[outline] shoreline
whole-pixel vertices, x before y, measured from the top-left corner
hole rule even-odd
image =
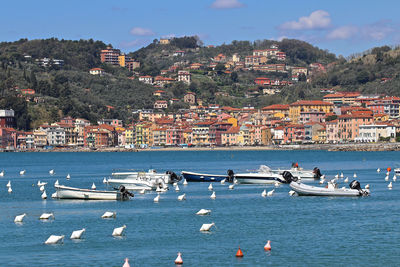
[[[54,149],[44,150],[46,149],[38,150],[26,150],[4,151],[2,152],[132,152],[155,151],[229,151],[227,150],[236,151],[281,151],[304,150],[342,151],[400,151],[400,143],[350,143],[348,144],[312,144],[290,145],[268,146],[242,146],[220,147],[164,147],[137,149],[115,148],[100,148],[96,149],[82,148],[77,149],[65,148]]]

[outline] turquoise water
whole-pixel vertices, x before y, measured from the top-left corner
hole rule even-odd
[[[384,179],[386,167],[399,167],[400,152],[336,152],[314,151],[184,151],[178,152],[153,151],[134,153],[0,153],[0,168],[6,171],[6,176],[0,179],[0,266],[122,266],[125,257],[129,257],[131,266],[173,266],[178,251],[182,253],[185,266],[398,266],[400,256],[398,252],[400,212],[400,185],[394,183],[393,190],[388,190]],[[161,195],[160,203],[153,203],[154,193],[143,195],[136,194],[134,199],[126,202],[93,201],[43,200],[36,184],[38,180],[50,183],[45,187],[49,196],[54,192],[52,186],[57,178],[62,184],[89,189],[94,181],[98,189],[104,188],[102,181],[114,168],[160,169],[176,171],[187,170],[224,174],[228,168],[237,171],[257,168],[261,164],[277,167],[288,166],[293,162],[298,162],[303,167],[309,169],[317,166],[330,177],[341,172],[351,180],[355,171],[362,186],[370,183],[372,196],[364,198],[289,197],[287,184],[277,188],[273,197],[263,198],[260,194],[266,187],[269,191],[272,186],[240,185],[229,191],[227,185],[213,184],[218,198],[214,200],[209,199],[208,183],[191,183],[187,186],[180,185],[181,192],[173,190]],[[65,235],[64,245],[44,245],[44,241],[52,234]],[[71,231],[86,228],[84,239],[75,242],[69,239]],[[111,237],[113,228],[127,225],[123,238]],[[42,212],[54,212],[55,220],[44,222],[37,220]],[[213,228],[209,234],[199,232],[201,224],[215,222],[217,228]],[[117,218],[105,220],[99,217],[106,211],[117,211]],[[15,215],[26,212],[27,216],[22,224],[18,225],[13,222]],[[200,208],[212,209],[211,216],[195,216]],[[239,245],[245,256],[240,260],[234,256]],[[262,247],[271,239],[272,252],[265,252]],[[184,193],[188,196],[186,201],[177,201],[177,196]],[[13,192],[8,195],[6,185],[11,180]],[[51,176],[47,172],[54,168],[57,175]],[[21,177],[18,172],[26,168],[26,175]],[[68,181],[64,178],[69,172],[72,178]],[[378,167],[383,171],[379,174],[375,171]]]

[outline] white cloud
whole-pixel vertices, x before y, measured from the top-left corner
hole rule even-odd
[[[305,30],[320,29],[324,29],[329,28],[331,24],[331,20],[330,15],[329,13],[323,10],[317,10],[313,12],[308,16],[301,17],[296,21],[290,21],[286,22],[279,26],[280,29],[285,30]]]
[[[119,47],[124,48],[130,48],[135,47],[144,46],[150,43],[151,41],[152,40],[142,39],[135,39],[137,40],[129,41],[122,41],[119,45]]]
[[[241,3],[237,0],[216,0],[211,4],[211,8],[218,9],[226,9],[239,8],[244,7],[244,4]]]
[[[327,34],[327,39],[333,40],[344,39],[348,39],[358,33],[358,28],[354,26],[343,26],[338,28],[337,28]]]
[[[132,35],[145,36],[149,36],[154,35],[154,32],[150,29],[139,27],[136,27],[132,28],[130,32]]]

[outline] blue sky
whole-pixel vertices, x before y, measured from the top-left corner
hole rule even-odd
[[[91,38],[109,43],[125,52],[134,51],[150,43],[153,39],[168,36],[198,35],[206,45],[228,43],[234,40],[248,40],[292,38],[301,39],[319,47],[344,56],[364,51],[375,46],[388,45],[396,45],[400,43],[400,1],[340,0],[330,1],[318,0],[305,0],[301,1],[287,0],[274,1],[268,0],[127,0],[114,1],[72,0],[67,1],[41,0],[14,0],[2,3],[2,16],[0,16],[0,41],[13,41],[23,38],[34,39],[56,37],[60,39],[87,39]]]

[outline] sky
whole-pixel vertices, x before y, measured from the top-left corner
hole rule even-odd
[[[198,35],[205,45],[217,45],[237,40],[245,40],[252,41],[266,39],[280,40],[284,38],[298,39],[306,41],[320,48],[345,57],[378,46],[400,44],[400,1],[390,0],[373,1],[367,0],[282,0],[278,1],[264,0],[118,0],[113,1],[97,0],[14,0],[2,2],[0,21],[0,41],[15,41],[23,38],[38,39],[55,37],[61,39],[89,39],[100,40],[126,52],[134,51],[161,37],[176,37]]]

